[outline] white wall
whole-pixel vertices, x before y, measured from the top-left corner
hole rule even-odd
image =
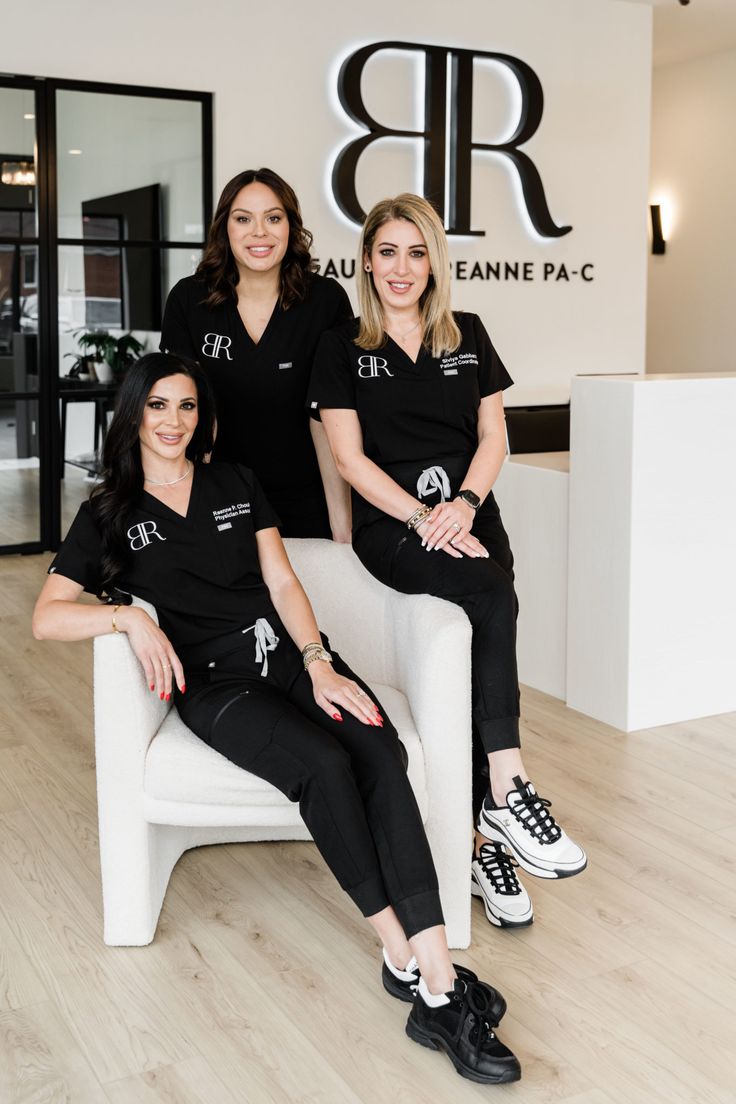
[[[650,257],[647,352],[648,372],[716,372],[736,370],[736,312],[733,307],[736,290],[736,204],[733,199],[736,176],[736,143],[734,139],[734,112],[736,108],[736,50],[656,69],[653,86],[651,200],[662,203],[672,223],[665,256]]]
[[[536,279],[526,282],[456,281],[455,305],[481,313],[518,385],[515,397],[567,397],[571,375],[582,372],[643,371],[645,334],[646,234],[652,12],[645,6],[601,0],[469,0],[451,7],[443,0],[374,0],[370,5],[338,4],[336,0],[284,1],[268,8],[241,0],[218,0],[204,7],[192,0],[131,0],[122,8],[85,0],[43,0],[15,11],[13,34],[4,40],[3,69],[15,72],[215,91],[216,188],[243,167],[270,164],[296,185],[320,260],[354,257],[358,231],[337,214],[325,185],[335,153],[357,130],[337,105],[334,89],[338,61],[357,45],[385,39],[427,42],[504,52],[524,59],[540,76],[546,100],[541,126],[524,148],[540,170],[553,218],[574,228],[565,238],[540,241],[520,211],[511,169],[499,155],[476,154],[473,178],[473,220],[487,235],[453,242],[453,259],[488,261],[531,261]],[[365,70],[366,100],[380,121],[411,121],[414,96],[405,57],[371,61]],[[359,195],[365,208],[384,195],[417,186],[411,148],[385,143],[366,152],[358,176]],[[477,67],[475,139],[504,137],[518,110],[518,94],[496,65]],[[544,262],[578,273],[568,281],[541,279]],[[585,262],[594,264],[595,281],[586,284],[578,275]]]

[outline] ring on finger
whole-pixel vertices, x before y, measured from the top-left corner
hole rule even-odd
[[[362,688],[358,687],[356,691],[357,695],[360,696],[365,696],[365,692]]]
[[[462,527],[461,525],[456,522],[453,523],[453,528],[459,533]]]

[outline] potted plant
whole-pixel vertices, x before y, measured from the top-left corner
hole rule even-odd
[[[129,332],[117,338],[109,337],[110,342],[105,353],[105,358],[111,369],[116,381],[120,380],[131,363],[138,358],[143,351],[144,345]]]
[[[95,378],[102,383],[119,382],[128,367],[140,354],[145,346],[129,332],[116,338],[106,331],[76,331],[74,335],[82,354],[65,354],[77,357],[68,375],[73,376]]]

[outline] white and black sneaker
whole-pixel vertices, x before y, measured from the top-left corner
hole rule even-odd
[[[484,800],[478,819],[477,830],[490,839],[502,843],[509,849],[523,869],[536,876],[549,879],[569,877],[582,871],[587,866],[587,858],[583,849],[568,837],[549,811],[551,802],[539,796],[530,782],[523,783],[518,775],[513,780],[515,788],[507,794],[507,805],[498,807],[493,801],[490,791]]]
[[[414,956],[402,971],[394,966],[384,948],[383,953],[382,982],[387,992],[395,998],[410,1003],[415,1000],[420,977],[420,970]],[[487,983],[481,982],[473,971],[457,963],[453,963],[456,974],[463,982],[476,984],[485,990],[489,1009],[493,1019],[494,1025],[498,1024],[505,1014],[507,1005],[505,999],[500,992]]]
[[[482,899],[488,921],[495,926],[506,927],[520,927],[530,925],[533,921],[533,908],[529,895],[515,874],[518,864],[499,842],[482,843],[478,855],[473,855],[471,867],[471,894]]]

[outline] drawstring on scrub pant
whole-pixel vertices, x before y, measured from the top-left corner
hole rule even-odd
[[[253,630],[256,644],[255,657],[256,663],[262,663],[261,677],[268,677],[268,652],[275,651],[280,641],[267,619],[259,617],[254,624],[240,631],[243,635]],[[211,668],[216,666],[216,662],[212,661],[207,665]]]
[[[422,471],[417,482],[417,489],[418,497],[422,498],[439,491],[440,501],[444,502],[451,497],[451,487],[447,473],[441,466],[436,465]]]

